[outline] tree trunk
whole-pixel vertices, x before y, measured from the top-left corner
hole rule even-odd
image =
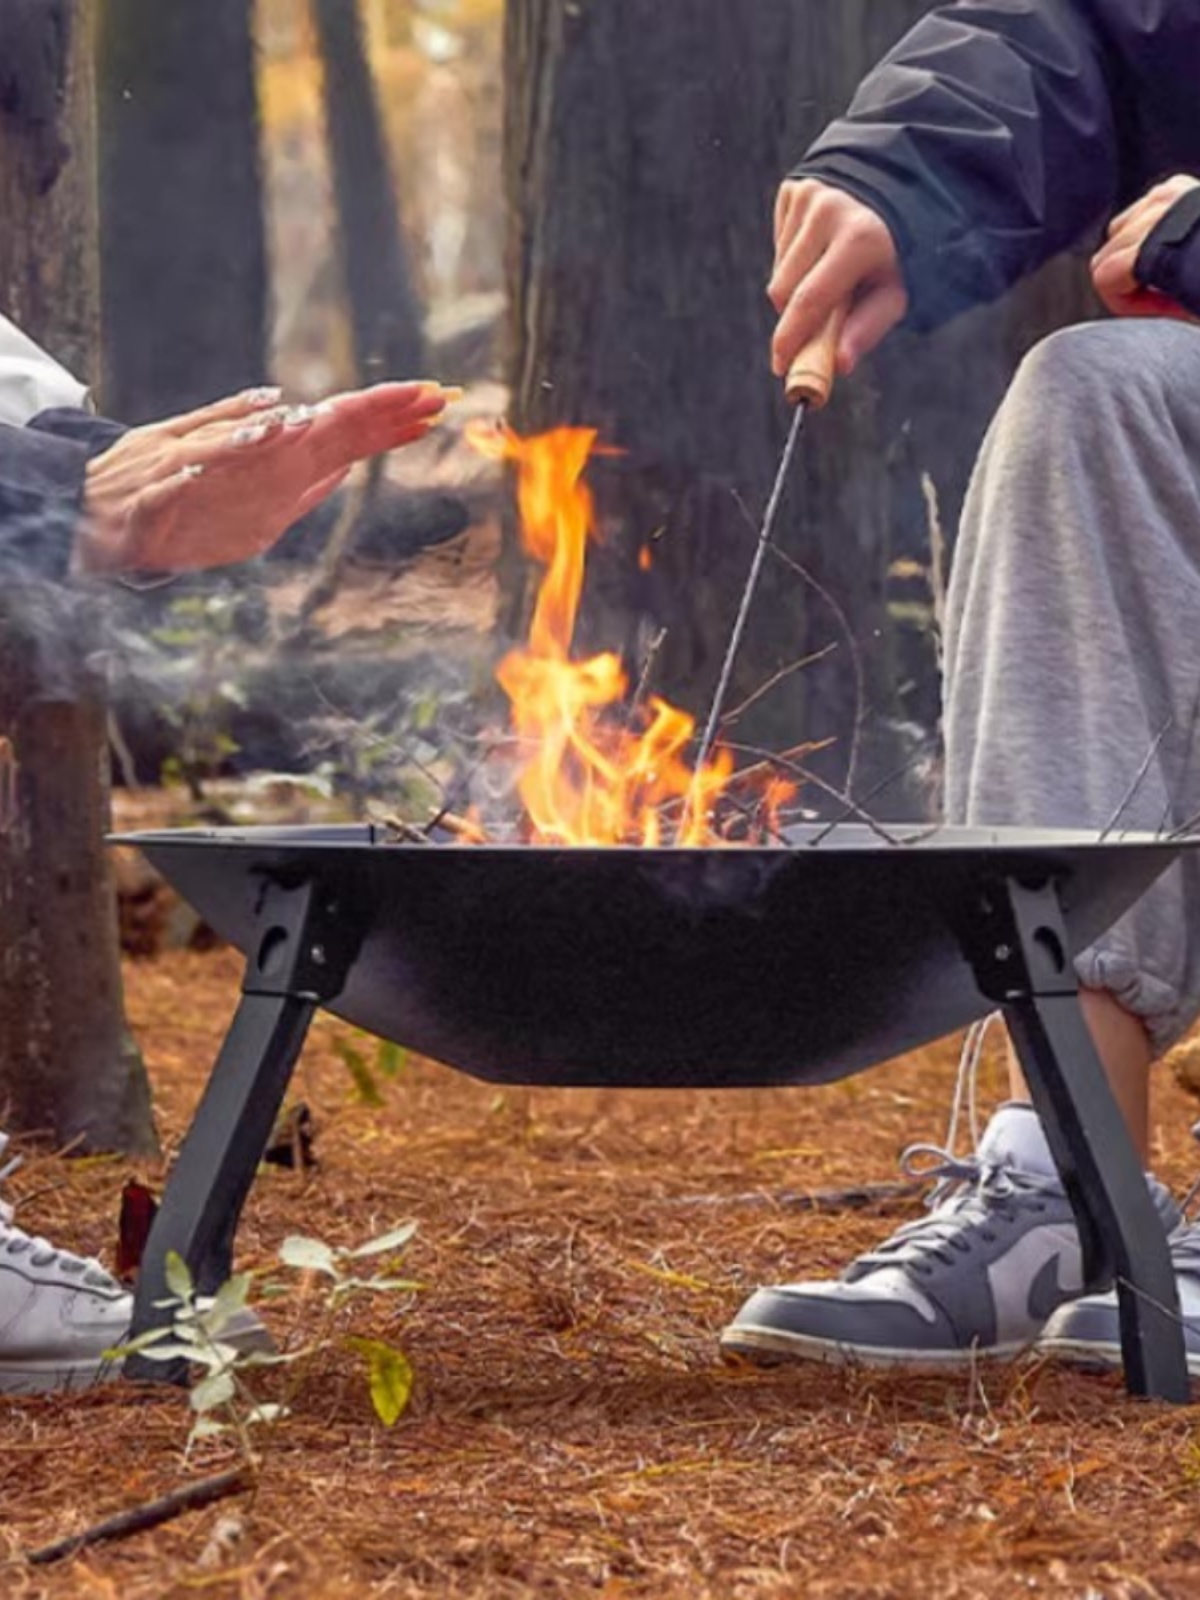
[[[363,384],[420,376],[424,370],[424,338],[421,312],[412,279],[377,97],[366,52],[357,0],[314,0],[314,15],[323,65],[323,100],[338,221],[339,256],[353,340],[357,378]],[[316,576],[300,603],[298,639],[316,611],[331,599],[357,539],[377,505],[384,474],[384,457],[376,456],[345,503],[328,542]]]
[[[647,637],[665,624],[669,638],[656,663],[656,688],[703,714],[719,669],[789,419],[767,362],[773,314],[763,291],[771,268],[773,199],[781,177],[849,97],[858,78],[929,5],[913,0],[781,0],[749,6],[709,0],[667,7],[658,0],[508,0],[506,29],[506,185],[514,222],[510,259],[514,419],[526,431],[561,423],[593,424],[626,454],[593,469],[606,538],[592,560],[586,644],[623,644],[635,667]],[[889,605],[888,573],[897,556],[927,558],[928,542],[921,473],[933,476],[952,528],[972,456],[1018,357],[1048,327],[1081,316],[1091,304],[1078,272],[1060,267],[999,310],[980,311],[928,341],[899,337],[808,426],[776,539],[840,605],[851,622],[853,650],[819,592],[775,561],[763,583],[731,696],[734,704],[790,662],[832,641],[839,647],[825,662],[786,679],[737,724],[737,739],[774,748],[832,735],[840,741],[827,775],[845,779],[855,720],[857,651],[874,722],[901,714],[935,719],[937,688],[932,653],[917,657]],[[861,789],[893,758],[881,735],[860,770]],[[637,552],[652,537],[653,565],[643,572]]]
[[[423,372],[424,352],[421,311],[412,282],[376,92],[364,46],[357,0],[314,0],[314,14],[324,70],[324,108],[338,219],[339,245],[359,379],[364,383],[418,376]]]
[[[108,822],[108,763],[104,685],[89,665],[87,600],[64,589],[9,581],[0,592],[0,1126],[51,1134],[60,1144],[80,1140],[85,1148],[147,1152],[155,1148],[147,1082],[139,1055],[124,1026],[115,901],[104,835]],[[18,49],[50,74],[45,99],[13,105],[0,126],[0,185],[6,226],[0,232],[0,303],[78,372],[93,371],[96,293],[91,81],[85,7],[70,0],[60,7],[22,8],[20,28],[0,23],[0,59],[10,66]]]
[[[80,0],[56,0],[53,4],[4,8],[0,15],[0,213],[0,283],[4,312],[76,374],[93,380],[97,341],[95,160],[92,74],[87,25],[88,9]]]
[[[133,423],[178,412],[264,380],[267,367],[267,283],[251,0],[208,0],[202,4],[165,3],[161,0],[100,0],[98,67],[105,410]]]

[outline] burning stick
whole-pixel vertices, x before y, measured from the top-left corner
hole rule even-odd
[[[487,842],[487,833],[478,821],[468,816],[464,817],[448,810],[443,810],[432,814],[430,827],[437,826],[461,842],[471,844],[482,844]],[[429,835],[425,834],[425,841],[428,842]]]

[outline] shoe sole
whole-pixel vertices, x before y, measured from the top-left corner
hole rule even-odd
[[[116,1379],[121,1373],[121,1361],[92,1361],[84,1363],[68,1364],[48,1362],[33,1362],[16,1365],[0,1365],[0,1394],[13,1396],[79,1392]]]
[[[1120,1343],[1074,1340],[1067,1338],[1040,1339],[1035,1348],[1035,1353],[1085,1370],[1102,1371],[1122,1370],[1124,1365]],[[1187,1371],[1193,1380],[1200,1379],[1200,1354],[1187,1351],[1186,1356]]]
[[[789,1333],[769,1327],[739,1324],[720,1335],[721,1355],[740,1356],[765,1366],[782,1364],[790,1360],[845,1367],[956,1369],[968,1368],[982,1361],[1008,1361],[1030,1350],[1029,1342],[963,1350],[926,1351],[878,1346],[865,1346]]]

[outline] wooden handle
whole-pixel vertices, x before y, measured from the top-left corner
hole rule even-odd
[[[798,353],[789,370],[784,384],[787,402],[794,407],[802,402],[817,410],[822,409],[830,399],[835,381],[837,349],[847,316],[847,309],[839,306],[830,317],[821,331]]]

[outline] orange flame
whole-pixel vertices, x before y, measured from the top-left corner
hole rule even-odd
[[[692,845],[711,843],[710,810],[728,784],[733,765],[731,754],[721,749],[701,772],[694,772],[684,758],[695,731],[695,718],[654,696],[643,707],[624,707],[629,685],[620,658],[611,652],[576,661],[570,655],[583,581],[588,538],[595,537],[594,502],[582,476],[598,442],[595,430],[563,428],[525,439],[507,429],[472,428],[470,441],[484,454],[516,465],[518,507],[525,550],[546,569],[537,597],[528,646],[508,653],[496,675],[511,703],[514,728],[526,755],[517,783],[538,842],[573,845],[660,844],[666,817],[674,842]],[[773,810],[786,799],[783,786],[771,797]]]

